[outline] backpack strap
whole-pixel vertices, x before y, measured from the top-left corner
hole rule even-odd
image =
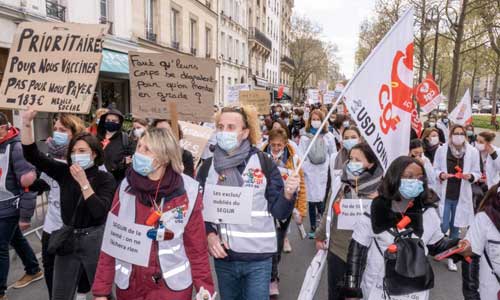
[[[484,251],[484,256],[493,274],[496,278],[499,284],[500,284],[500,278],[496,273],[494,269],[490,259],[485,249]]]
[[[128,134],[127,134],[124,132],[122,132],[122,139],[121,137],[122,142],[122,146],[123,148],[128,150],[129,146],[129,139]]]
[[[262,169],[267,181],[269,182],[271,174],[272,169],[273,167],[273,163],[274,163],[269,155],[269,154],[259,151],[257,153]]]
[[[209,157],[202,163],[197,173],[197,178],[200,183],[200,186],[204,186],[209,173],[209,171],[211,167],[213,159],[213,157]]]

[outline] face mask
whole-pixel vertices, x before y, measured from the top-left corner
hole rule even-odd
[[[430,137],[429,144],[432,146],[434,146],[438,144],[439,142],[439,137]]]
[[[317,121],[311,121],[311,126],[316,129],[319,129],[321,125],[322,122],[320,121],[315,120]]]
[[[117,123],[106,121],[104,125],[104,128],[109,132],[115,132],[121,129],[121,124],[119,123]]]
[[[69,134],[65,133],[54,131],[53,136],[54,143],[59,146],[66,145],[69,143],[68,135]]]
[[[343,145],[344,148],[349,151],[356,145],[359,143],[358,139],[346,139],[342,141]]]
[[[155,170],[153,166],[153,159],[145,155],[136,152],[133,156],[132,161],[132,166],[135,172],[136,172],[142,176],[146,176],[151,173]]]
[[[91,155],[90,153],[85,153],[81,154],[71,154],[71,159],[74,164],[77,164],[81,166],[84,170],[89,168],[93,166],[94,165],[94,161],[92,160]]]
[[[447,118],[443,118],[442,121],[444,124],[447,124],[449,120]]]
[[[222,131],[216,133],[216,140],[219,147],[225,151],[228,152],[235,149],[238,145],[238,136],[236,132],[232,132]]]
[[[430,122],[428,123],[429,127],[431,127],[432,128],[436,126],[436,123],[434,122]]]
[[[349,128],[350,126],[350,122],[348,121],[344,121],[343,124],[344,129],[345,128]]]
[[[469,137],[474,135],[474,132],[470,130],[467,130],[466,133],[468,137],[469,135]]]
[[[143,128],[137,128],[133,130],[134,135],[136,138],[140,138],[143,134],[145,131],[145,129]]]
[[[475,146],[478,151],[483,152],[485,149],[485,144],[476,143],[476,144]]]
[[[294,121],[299,121],[300,120],[299,116],[294,115],[293,118]]]
[[[281,158],[282,154],[283,156],[284,151],[282,149],[281,151],[276,154],[276,156],[273,152],[272,155],[274,159],[277,159]]]
[[[99,125],[100,119],[96,119],[96,122],[95,120],[96,125]]]
[[[461,135],[452,135],[452,141],[453,145],[458,146],[462,145],[463,143],[464,145],[465,140],[465,136]]]
[[[399,191],[402,197],[406,199],[414,199],[420,195],[424,190],[424,186],[423,182],[417,179],[401,179],[400,188],[399,186]]]
[[[359,162],[350,161],[347,165],[347,169],[354,175],[360,175],[364,170],[364,168],[363,163]]]

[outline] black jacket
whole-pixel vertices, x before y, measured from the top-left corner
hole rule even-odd
[[[85,171],[91,186],[95,193],[85,200],[83,198],[81,187],[73,178],[70,172],[68,165],[50,158],[40,152],[35,144],[29,145],[22,145],[26,159],[36,167],[40,171],[45,173],[57,181],[60,187],[60,192],[61,212],[63,223],[70,226],[73,214],[76,210],[75,228],[86,228],[105,224],[108,212],[112,202],[116,187],[116,182],[111,174],[103,171],[98,170],[97,166],[91,167]],[[82,200],[77,208],[77,205],[80,199]]]

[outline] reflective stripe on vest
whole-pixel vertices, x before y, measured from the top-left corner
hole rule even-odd
[[[221,230],[222,238],[228,241],[229,248],[235,252],[244,253],[273,253],[277,251],[277,238],[275,228],[274,219],[268,210],[268,202],[265,196],[267,181],[261,167],[258,155],[254,154],[249,160],[242,175],[244,182],[244,187],[253,187],[253,199],[251,217],[251,225],[239,225],[221,224]],[[219,176],[212,164],[209,171],[206,182],[208,184],[216,184]],[[245,201],[245,199],[240,199],[240,201]]]
[[[186,211],[179,210],[176,217],[172,218],[166,217],[167,213],[163,214],[162,219],[164,221],[165,227],[174,232],[174,238],[171,240],[158,242],[158,255],[164,281],[171,290],[178,291],[191,287],[192,279],[190,264],[184,248],[183,239],[183,234],[192,212],[198,195],[199,187],[198,182],[188,176],[182,175],[183,180],[188,200],[188,207]],[[119,217],[135,221],[135,197],[125,191],[128,186],[128,182],[125,178],[120,186],[119,195],[120,202]],[[115,259],[115,283],[119,289],[128,289],[130,278],[133,266],[130,263]]]
[[[5,152],[0,154],[0,202],[3,201],[10,201],[14,200],[18,197],[6,188],[6,179],[8,175],[10,163],[10,150],[11,144],[8,144],[5,149]]]

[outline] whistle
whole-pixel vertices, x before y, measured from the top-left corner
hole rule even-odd
[[[334,208],[334,212],[336,215],[340,215],[341,211],[341,209],[339,201],[337,201],[336,203],[335,201],[333,208]]]
[[[407,225],[411,223],[411,219],[407,216],[404,216],[397,224],[397,228],[400,230],[405,229]]]
[[[160,218],[161,217],[161,213],[155,210],[148,216],[148,217],[146,221],[146,225],[149,226],[154,226]]]
[[[388,252],[393,254],[397,252],[398,248],[396,244],[392,244],[388,246],[387,250]]]

